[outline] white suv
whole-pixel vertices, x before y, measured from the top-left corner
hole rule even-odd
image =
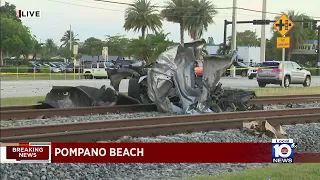
[[[281,61],[267,61],[263,63],[262,63],[261,67],[257,69],[257,81],[259,85],[259,87],[264,87],[268,84],[282,84],[282,78],[284,74],[284,86],[289,88],[290,84],[301,84],[305,87],[306,87],[310,86],[311,82],[311,73],[300,66],[295,62],[289,61],[284,61],[284,62],[283,66]]]
[[[108,78],[107,68],[109,68],[111,63],[113,66],[113,63],[109,62],[100,62],[98,63],[94,63],[85,65],[84,72],[83,70],[85,79],[91,79],[96,78],[94,79],[103,78]]]

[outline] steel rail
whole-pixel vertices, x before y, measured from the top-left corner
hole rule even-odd
[[[157,111],[155,104],[142,104],[138,105],[125,105],[102,107],[88,107],[72,108],[68,108],[64,109],[56,108],[45,109],[45,106],[39,107],[35,109],[25,109],[24,111],[22,106],[16,106],[16,109],[23,109],[21,110],[5,110],[1,109],[1,120],[30,119],[42,118],[46,118],[56,116],[62,116],[60,117],[69,116],[78,116],[94,114],[118,113],[123,112],[129,113],[130,112],[144,112]],[[305,96],[301,98],[299,97],[293,97],[265,98],[259,98],[250,100],[248,104],[251,105],[256,105],[279,104],[283,104],[303,102],[307,102],[320,101],[320,94],[317,98],[314,94],[313,96],[315,97],[309,98]],[[37,107],[37,105],[32,105],[32,107]],[[7,107],[3,109],[8,109]]]
[[[21,110],[37,109],[49,109],[52,107],[48,106],[47,106],[43,104],[32,104],[30,105],[21,105],[5,106],[0,106],[0,111],[6,111]]]
[[[320,96],[316,97],[301,97],[303,98],[297,97],[290,97],[282,98],[284,97],[275,98],[271,98],[253,99],[248,102],[248,104],[252,105],[256,105],[260,104],[260,105],[277,104],[285,104],[294,103],[311,102],[320,101]]]
[[[309,94],[305,95],[293,95],[277,96],[259,96],[258,99],[270,99],[285,98],[283,99],[288,98],[319,98],[320,96],[320,94]]]
[[[74,123],[68,123],[45,125],[29,126],[23,127],[5,128],[1,128],[0,130],[1,137],[16,136],[28,135],[33,134],[41,134],[59,132],[75,131],[92,129],[107,128],[111,128],[129,126],[140,126],[152,124],[181,123],[193,121],[221,120],[224,119],[249,118],[269,117],[307,114],[313,114],[320,113],[320,108],[309,108],[303,109],[300,108],[296,109],[274,110],[265,111],[265,110],[252,111],[236,112],[222,113],[197,115],[187,115],[168,116],[160,118],[145,118],[127,119],[113,120],[97,121]]]
[[[82,123],[82,125],[74,126],[69,125],[69,129],[52,129],[45,132],[34,132],[30,133],[10,134],[10,128],[6,128],[4,136],[1,134],[1,142],[30,142],[34,141],[43,142],[87,142],[91,141],[93,142],[105,140],[113,140],[123,136],[131,136],[136,137],[174,134],[181,133],[188,133],[198,131],[223,130],[230,129],[238,129],[242,128],[242,123],[246,121],[263,120],[267,120],[271,125],[280,124],[284,125],[302,123],[320,122],[320,108],[311,108],[302,114],[300,109],[291,109],[279,115],[267,116],[268,113],[261,117],[251,117],[241,118],[234,115],[231,117],[225,116],[224,119],[213,118],[209,117],[219,115],[217,114],[194,115],[190,116],[183,115],[171,117],[161,117],[141,119],[122,120],[118,125],[116,121],[108,121],[100,122],[100,124],[94,126],[94,122],[92,122],[89,128],[88,123]],[[298,111],[295,115],[286,115],[291,112]],[[62,132],[62,130],[68,130],[68,132]],[[1,133],[5,129],[1,128]],[[225,113],[228,114],[237,114],[235,113]],[[261,111],[259,115],[263,115]],[[53,127],[49,125],[48,127]]]
[[[260,96],[257,98],[258,100],[267,99],[285,99],[283,100],[289,99],[296,98],[296,100],[300,100],[300,98],[302,102],[304,100],[302,99],[313,100],[315,97],[315,100],[319,100],[320,98],[320,94],[312,94],[308,95],[295,95],[277,96]],[[21,110],[38,109],[46,109],[51,108],[51,107],[43,105],[44,104],[33,104],[31,105],[23,105],[5,106],[0,106],[0,111],[4,111]],[[272,102],[272,100],[269,101]]]
[[[6,111],[2,111],[0,112],[1,116],[0,115],[1,120],[7,120],[22,119],[26,120],[28,119],[45,118],[57,116],[65,117],[74,116],[81,116],[93,114],[105,114],[109,113],[134,112],[145,112],[156,111],[157,107],[153,104],[138,104],[136,105],[122,105],[112,106],[102,107],[104,106],[88,107],[69,108],[63,109],[58,108],[44,109],[38,109],[20,110]]]
[[[235,129],[242,129],[243,122],[257,120],[256,118],[246,118],[244,119],[238,119],[199,121],[195,121],[180,123],[157,124],[153,124],[138,126],[130,126],[110,128],[100,129],[102,128],[78,131],[65,132],[51,133],[31,135],[17,136],[7,137],[1,137],[1,142],[93,142],[111,140],[115,140],[119,138],[124,136],[141,137],[162,135],[166,135],[184,133],[189,133],[193,132],[218,130]],[[264,118],[272,125],[276,124],[280,124],[284,125],[311,122],[319,122],[320,118],[319,114],[303,114],[303,115],[276,117]]]

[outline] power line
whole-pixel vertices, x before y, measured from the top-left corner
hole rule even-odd
[[[254,12],[263,13],[270,14],[279,15],[283,15],[281,13],[267,12],[266,10],[266,12],[258,10],[256,10],[245,8],[237,7],[237,9],[247,11]]]
[[[70,3],[54,0],[47,0],[50,1],[60,3],[65,4],[77,6],[82,7],[91,8],[104,10],[113,11],[124,12],[124,11],[113,9],[104,8],[91,6],[76,4]]]
[[[237,7],[237,9],[247,11],[261,13],[263,13],[277,15],[282,15],[282,13],[270,12],[266,11],[266,12],[259,10],[249,9],[247,8]],[[125,3],[112,1],[106,0],[93,0],[95,1],[108,3],[113,4],[126,5],[130,6],[135,4],[132,3]],[[229,10],[233,8],[231,7],[223,7],[221,8],[214,8],[216,9],[220,9]],[[155,5],[155,7],[164,8],[167,6],[161,6]],[[309,16],[312,18],[318,18],[320,17]]]
[[[119,12],[125,12],[125,10],[112,9],[99,7],[93,6],[84,5],[71,3],[59,1],[57,0],[47,0],[50,1],[65,4],[72,5],[80,7],[83,7],[97,9],[105,10]],[[129,6],[134,5],[131,3],[117,2],[106,0],[95,0],[93,1],[108,3],[118,5],[124,5]],[[264,12],[263,11],[251,9],[239,7],[237,7],[237,9],[245,11],[255,12],[260,13]],[[233,8],[231,7],[223,7],[221,8],[216,8],[214,9],[226,10],[230,10]],[[266,12],[264,13],[275,15],[281,15],[281,13],[270,12]],[[78,0],[79,1],[93,3],[92,1]],[[160,8],[164,8],[167,6],[154,6]],[[320,18],[320,17],[309,16],[312,18]],[[247,16],[254,16],[256,15],[245,15]],[[194,9],[192,8],[183,8],[186,9]],[[194,16],[185,16],[188,17],[196,17]],[[238,14],[240,15],[244,15],[246,14]],[[220,12],[219,14],[221,14]]]
[[[50,1],[55,2],[63,4],[74,5],[74,6],[83,7],[97,9],[111,11],[121,12],[125,12],[125,10],[110,9],[106,8],[98,7],[94,6],[90,6],[78,4],[64,2],[56,0],[47,0]],[[184,16],[187,17],[198,17],[196,16]],[[168,15],[166,16],[171,16],[169,15]],[[222,14],[221,12],[220,14]],[[217,15],[219,15],[218,13]]]
[[[93,0],[95,1],[107,3],[114,4],[124,5],[131,6],[135,4],[131,3],[128,3],[118,2],[107,0]],[[154,5],[154,7],[162,8],[166,8],[166,6],[162,5],[163,6],[158,5]],[[213,8],[216,9],[232,9],[232,7],[223,7],[221,8]],[[182,7],[180,8],[187,9],[194,9],[192,8],[188,8]]]

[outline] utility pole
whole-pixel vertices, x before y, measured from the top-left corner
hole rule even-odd
[[[266,43],[265,30],[266,28],[264,24],[261,27],[261,34],[260,55],[260,61],[262,64],[265,60],[265,53]],[[263,0],[262,13],[262,20],[266,20],[266,0]]]
[[[232,36],[231,51],[237,50],[236,49],[236,26],[237,22],[236,24],[237,19],[236,18],[237,4],[237,0],[233,0],[233,7],[232,22]]]
[[[70,47],[70,51],[72,51],[72,35],[71,31],[72,33],[71,29],[71,25],[70,24],[70,29],[69,34],[70,38],[69,36]]]
[[[317,67],[317,74],[319,77],[320,73],[320,26],[317,27],[318,33],[318,38],[317,47],[318,45],[317,50],[317,58],[318,56],[317,60],[318,58]]]
[[[237,0],[233,0],[233,6],[232,23],[232,37],[231,52],[235,51],[237,49],[236,36],[236,27],[237,21],[236,16],[237,14],[236,10],[237,12]],[[230,73],[231,77],[235,77],[235,72],[234,68],[235,68],[233,64],[232,63]]]

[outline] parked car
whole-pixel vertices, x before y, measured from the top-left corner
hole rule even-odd
[[[65,68],[66,65],[61,62],[52,62],[52,64],[53,64],[57,67],[61,69],[61,72],[66,72],[66,66]]]
[[[248,79],[254,79],[252,78],[256,77],[257,73],[257,68],[258,70],[259,66],[260,68],[262,63],[258,63],[256,64],[252,67],[249,67],[249,69],[247,73]]]
[[[41,68],[41,65],[39,65],[34,62],[29,62],[28,67],[28,72],[31,73],[35,73],[33,72],[39,73]]]
[[[50,71],[54,73],[58,73],[61,72],[61,69],[54,65],[54,64],[50,62],[46,62],[42,64],[45,66],[50,67]]]
[[[247,76],[247,73],[249,69],[249,66],[241,62],[238,62],[234,61],[233,64],[235,66],[236,70],[235,73],[236,71],[236,75],[241,75],[243,77]],[[228,76],[230,75],[230,70],[228,70],[232,67],[231,66],[226,70],[225,75]]]
[[[119,59],[115,61],[111,61],[113,64],[121,68],[122,67],[138,66],[140,66],[144,63],[141,61],[129,60]]]
[[[263,63],[262,62],[261,68],[258,68],[257,73],[257,80],[259,87],[264,87],[268,84],[282,84],[282,77],[284,77],[284,87],[289,87],[291,83],[292,84],[301,84],[305,87],[309,87],[311,84],[311,72],[305,69],[295,62],[291,61],[284,61],[283,65],[281,61],[267,61]]]
[[[111,62],[104,62],[105,66],[108,68],[115,68],[115,64]]]

